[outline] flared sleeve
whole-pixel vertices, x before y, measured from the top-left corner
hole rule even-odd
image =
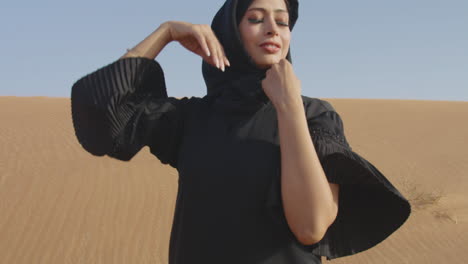
[[[312,111],[308,110],[307,122],[314,146],[328,181],[340,185],[339,194],[338,214],[334,222],[328,229],[321,241],[312,245],[302,245],[316,255],[326,256],[328,260],[355,254],[373,247],[384,240],[400,227],[409,217],[411,210],[410,203],[373,164],[352,150],[345,137],[342,119],[334,110],[331,105],[327,105],[328,110],[322,112],[318,115],[312,117]],[[280,183],[275,182],[270,189],[269,207],[281,204]],[[280,206],[276,206],[276,216]]]
[[[127,161],[133,157],[145,146],[149,146],[151,153],[157,157],[163,164],[169,164],[176,169],[177,163],[178,151],[181,139],[187,105],[190,100],[186,97],[179,99],[172,97],[168,97],[162,68],[157,61],[142,57],[120,59],[81,78],[72,86],[71,97],[71,109],[74,128],[78,140],[85,150],[96,156],[106,155],[120,160]]]

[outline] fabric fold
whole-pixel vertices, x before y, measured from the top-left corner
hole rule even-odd
[[[128,161],[145,146],[149,146],[152,153],[160,159],[162,163],[176,167],[177,159],[177,151],[182,131],[185,107],[189,100],[188,98],[178,99],[167,95],[163,71],[158,62],[144,57],[120,59],[81,78],[72,86],[71,99],[72,120],[78,140],[85,150],[94,155],[99,156],[107,155],[120,160]]]
[[[384,240],[400,227],[409,217],[411,210],[410,203],[374,165],[354,151],[349,145],[344,135],[342,120],[336,111],[331,110],[323,113],[318,116],[308,119],[309,130],[316,151],[328,181],[340,185],[338,217],[329,228],[321,241],[312,245],[302,245],[316,255],[325,256],[329,260],[358,253],[373,247]],[[285,223],[281,198],[281,184],[278,176],[271,186],[267,204],[276,222]]]

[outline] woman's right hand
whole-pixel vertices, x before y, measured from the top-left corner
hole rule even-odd
[[[187,22],[173,21],[167,22],[169,28],[170,40],[179,42],[184,47],[190,51],[200,56],[208,63],[218,68],[223,71],[225,70],[225,66],[231,66],[224,52],[224,49],[209,25],[193,24]]]

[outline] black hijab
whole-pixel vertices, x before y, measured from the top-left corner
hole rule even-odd
[[[211,27],[224,49],[227,57],[231,64],[231,67],[226,67],[225,73],[203,61],[202,66],[203,77],[207,86],[207,95],[212,101],[214,108],[228,113],[247,114],[254,112],[270,101],[264,92],[261,85],[261,81],[265,78],[266,70],[258,68],[248,54],[243,46],[238,26],[243,16],[253,0],[226,0],[213,19]],[[298,17],[298,0],[288,0],[289,21],[289,25],[291,32]],[[286,58],[291,62],[290,49]]]

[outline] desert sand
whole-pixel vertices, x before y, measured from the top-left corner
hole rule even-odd
[[[168,262],[168,246],[178,181],[177,171],[167,165],[163,165],[145,148],[128,163],[105,157],[95,157],[82,149],[74,134],[71,118],[69,98],[23,97],[0,97],[0,208],[0,264],[26,264],[123,263],[156,264]],[[373,163],[411,201],[413,213],[405,224],[387,239],[373,248],[355,255],[334,260],[329,262],[351,264],[358,263],[393,264],[468,263],[468,195],[466,191],[468,184],[468,102],[350,99],[328,99],[342,116],[347,137],[353,149]]]

